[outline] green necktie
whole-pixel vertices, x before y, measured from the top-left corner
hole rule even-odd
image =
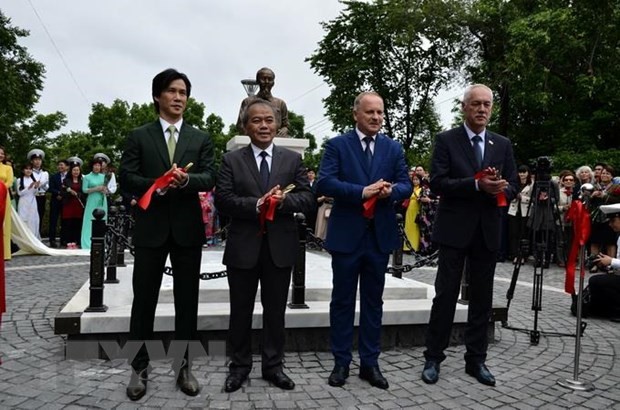
[[[173,162],[174,154],[176,146],[176,141],[175,136],[176,128],[173,124],[168,127],[169,135],[167,146],[171,165]]]

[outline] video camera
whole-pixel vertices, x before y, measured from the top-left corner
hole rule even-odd
[[[532,171],[535,176],[536,181],[551,181],[551,170],[552,162],[550,158],[546,156],[541,156],[536,159],[536,161],[532,167]]]

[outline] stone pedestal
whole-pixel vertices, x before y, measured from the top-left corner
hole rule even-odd
[[[303,159],[304,155],[304,151],[309,145],[309,140],[307,139],[286,138],[276,137],[273,142],[276,146],[283,147],[290,149],[300,154]],[[249,136],[243,135],[237,135],[229,140],[226,145],[227,151],[231,151],[247,146],[250,142]]]

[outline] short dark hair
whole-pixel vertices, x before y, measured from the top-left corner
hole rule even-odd
[[[241,123],[245,129],[245,127],[249,120],[249,111],[251,106],[259,104],[267,106],[271,109],[274,115],[276,120],[277,128],[279,129],[281,123],[280,114],[279,110],[272,104],[268,101],[260,98],[253,98],[244,108],[240,116],[241,120]]]
[[[152,83],[152,95],[155,107],[156,112],[159,113],[159,104],[155,98],[160,96],[165,89],[175,80],[180,79],[184,82],[187,90],[187,96],[189,99],[191,92],[191,83],[188,78],[184,73],[181,73],[174,69],[170,68],[161,72],[154,77]]]

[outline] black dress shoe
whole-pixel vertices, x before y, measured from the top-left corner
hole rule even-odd
[[[238,372],[231,372],[227,377],[225,382],[225,386],[224,388],[225,392],[233,392],[239,389],[247,378],[246,374]]]
[[[430,384],[434,384],[438,381],[440,369],[440,363],[433,361],[429,360],[425,362],[424,368],[422,374],[422,379],[425,383]]]
[[[335,387],[342,387],[345,383],[349,375],[349,367],[336,365],[332,371],[328,379],[328,385]]]
[[[132,370],[132,371],[129,383],[126,389],[126,394],[130,400],[134,401],[138,400],[144,396],[147,390],[148,374],[147,368],[140,371]]]
[[[267,374],[263,373],[262,378],[272,383],[281,389],[290,390],[294,389],[295,383],[284,373],[282,369],[280,369],[272,373]]]
[[[176,383],[183,393],[189,396],[197,396],[200,390],[200,387],[196,378],[192,374],[189,367],[185,366],[180,369]]]
[[[467,363],[466,366],[466,373],[474,377],[481,383],[490,386],[495,386],[496,382],[494,377],[488,369],[484,363],[476,364],[472,363],[472,364]]]
[[[364,380],[368,381],[372,386],[382,389],[388,389],[389,385],[387,381],[383,375],[382,375],[380,370],[378,366],[374,366],[370,367],[360,367],[359,377]]]

